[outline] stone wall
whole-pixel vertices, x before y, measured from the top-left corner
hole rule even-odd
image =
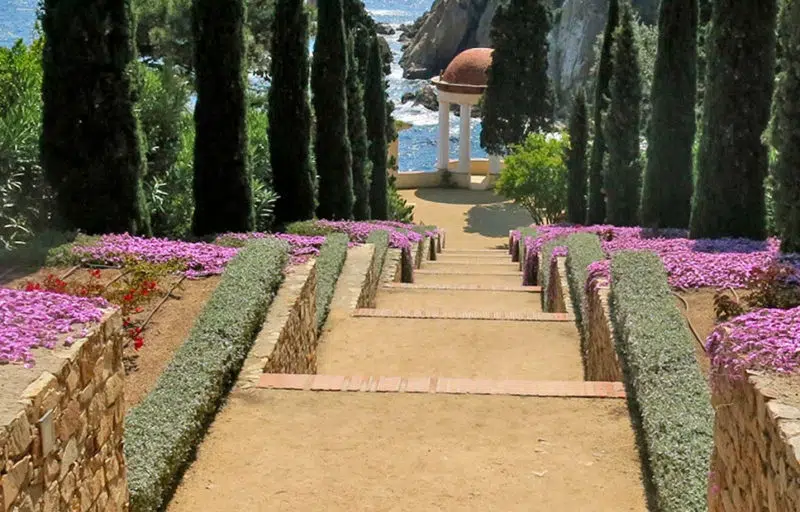
[[[239,377],[240,386],[245,388],[254,385],[262,373],[316,373],[316,350],[318,341],[316,327],[316,261],[312,259],[304,264],[293,267],[287,275],[271,305],[265,321],[245,362]]]
[[[716,412],[712,466],[709,495],[709,512],[744,512],[755,511],[784,512],[800,510],[800,409],[796,391],[800,383],[797,376],[784,376],[780,377],[750,373],[744,378],[718,385],[714,391],[713,402]],[[782,397],[794,396],[790,401]]]
[[[602,281],[588,293],[585,315],[588,317],[584,324],[588,326],[586,334],[586,344],[583,348],[583,356],[585,375],[585,379],[591,381],[622,381],[622,374],[614,343],[613,328],[610,321],[609,296],[610,290],[607,281]]]
[[[390,248],[387,250],[386,261],[385,259],[381,281],[382,285],[394,282],[400,282],[402,278],[402,249]]]
[[[35,349],[36,365],[30,369],[15,365],[0,365],[0,502],[1,512],[111,512],[128,510],[126,467],[122,447],[125,406],[123,394],[125,372],[122,361],[122,322],[120,311],[108,311],[101,324],[90,329],[88,336],[67,347],[60,346],[53,350]]]
[[[428,237],[424,237],[422,241],[415,244],[414,260],[414,264],[415,268],[419,269],[422,267],[422,263],[429,257],[430,251],[430,240]]]
[[[573,309],[566,274],[566,257],[557,257],[551,261],[549,281],[546,291],[547,295],[545,302],[548,312],[573,314]]]
[[[358,296],[357,308],[374,308],[377,291],[381,278],[383,262],[377,261],[373,258],[371,258],[369,267],[361,284],[359,298]],[[371,251],[374,255],[375,247],[371,244],[365,244],[371,247]],[[388,256],[388,248],[386,253]]]

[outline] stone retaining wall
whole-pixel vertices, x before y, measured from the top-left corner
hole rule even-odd
[[[383,274],[381,278],[381,285],[388,284],[394,282],[400,282],[402,279],[402,249],[390,248],[387,251],[386,259],[384,263]]]
[[[592,381],[622,381],[622,374],[614,343],[613,328],[610,321],[609,296],[610,290],[607,281],[603,281],[591,289],[587,296],[586,311],[583,312],[586,317],[585,324],[588,328],[586,330],[586,345],[582,348],[585,374],[584,379]]]
[[[79,340],[69,347],[35,350],[36,365],[30,369],[15,365],[0,365],[0,492],[0,511],[7,512],[106,512],[126,511],[128,507],[126,468],[122,447],[125,404],[123,396],[125,372],[122,361],[122,322],[120,311],[110,311],[105,314],[102,323],[90,329],[87,337]]]
[[[716,412],[712,466],[709,495],[709,512],[742,512],[757,511],[784,512],[800,510],[800,408],[789,404],[781,397],[787,392],[795,396],[793,403],[797,403],[796,393],[800,380],[797,376],[774,376],[751,373],[743,379],[718,385],[714,391],[713,402]]]
[[[380,283],[383,263],[372,258],[367,272],[361,285],[361,291],[358,299],[357,308],[374,308],[378,286]],[[373,255],[375,250],[374,245],[368,244],[371,248]],[[388,249],[386,254],[388,256]]]
[[[565,257],[557,257],[551,261],[549,282],[546,291],[547,295],[545,299],[546,307],[548,312],[574,314],[567,278]]]
[[[316,327],[316,260],[312,260],[292,268],[287,274],[271,305],[265,321],[245,362],[239,377],[240,386],[244,388],[255,385],[262,373],[316,373],[316,350],[318,341]]]

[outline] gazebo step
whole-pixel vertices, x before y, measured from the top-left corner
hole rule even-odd
[[[488,176],[484,175],[470,175],[470,184],[469,186],[471,190],[486,190],[488,187]]]

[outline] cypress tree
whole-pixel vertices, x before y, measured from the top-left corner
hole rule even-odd
[[[198,236],[230,231],[245,232],[254,229],[254,213],[251,183],[247,166],[247,148],[245,78],[244,68],[245,46],[243,29],[245,13],[243,0],[194,0],[192,8],[192,21],[197,98],[194,115],[196,131],[194,154],[194,190],[195,206],[192,231]]]
[[[785,252],[800,252],[800,69],[796,66],[800,59],[800,3],[796,1],[787,1],[782,4],[778,34],[781,49],[780,68],[773,105],[774,111],[772,130],[772,141],[778,154],[773,170],[776,225],[782,241],[781,249]]]
[[[370,218],[369,192],[371,173],[371,164],[368,154],[368,142],[366,127],[366,120],[364,114],[364,90],[360,79],[361,71],[356,56],[356,44],[365,45],[369,42],[366,38],[351,34],[348,39],[348,49],[349,65],[347,81],[348,117],[348,132],[351,144],[353,187],[355,199],[353,211],[355,220],[366,220]],[[357,32],[366,32],[359,28]]]
[[[273,187],[278,197],[274,206],[275,224],[281,226],[296,221],[312,219],[314,215],[314,171],[310,159],[311,115],[308,94],[309,68],[308,55],[308,19],[303,0],[277,0],[274,24],[282,29],[272,31],[271,83],[269,93],[269,122],[268,131]]]
[[[609,87],[613,71],[612,56],[613,38],[619,19],[619,9],[618,0],[609,0],[609,8],[598,67],[593,112],[595,133],[592,145],[589,167],[589,186],[587,224],[599,224],[604,222],[606,217],[606,209],[603,179],[603,167],[604,159],[607,149],[603,131],[603,116],[608,107]]]
[[[588,140],[588,120],[585,93],[580,88],[574,98],[568,129],[570,144],[567,156],[568,177],[567,200],[567,219],[574,224],[583,224],[586,219],[587,167],[586,163]]]
[[[342,0],[329,0],[318,4],[318,25],[313,57],[311,83],[316,121],[315,157],[319,179],[318,188],[319,192],[317,214],[320,219],[352,219],[354,202],[351,149],[348,137],[347,88],[347,43],[344,26]]]
[[[55,193],[56,220],[63,229],[79,229],[90,234],[131,232],[141,234],[149,234],[149,220],[145,212],[141,181],[146,166],[137,119],[134,113],[135,92],[131,80],[135,52],[133,44],[134,26],[130,0],[89,1],[63,0],[45,0],[43,22],[44,35],[42,100],[43,104],[42,133],[40,143],[43,170]]]
[[[490,34],[494,49],[481,111],[482,117],[481,145],[491,154],[504,154],[510,144],[520,143],[527,133],[548,128],[553,116],[553,93],[547,70],[548,41],[547,36],[550,30],[550,21],[547,7],[540,1],[511,0],[499,5],[493,17]]]
[[[613,59],[613,72],[610,84],[610,101],[608,111],[604,119],[603,129],[608,152],[604,167],[604,178],[607,202],[607,222],[619,226],[632,226],[638,224],[639,214],[641,179],[640,142],[639,138],[642,95],[640,70],[638,60],[638,50],[634,32],[632,7],[626,2],[622,7],[620,23],[614,36]]]
[[[687,228],[689,223],[693,182],[693,156],[692,151],[695,133],[695,114],[697,35],[698,17],[697,0],[662,0],[658,21],[659,36],[651,94],[651,117],[648,131],[647,164],[644,180],[642,203],[642,224],[648,227]]]
[[[364,100],[366,112],[367,131],[369,142],[369,158],[372,164],[372,176],[370,188],[370,209],[372,218],[378,220],[384,220],[388,219],[387,176],[386,105],[384,76],[379,42],[376,34],[372,34],[370,38],[370,48],[366,71],[366,76]]]
[[[693,238],[740,237],[762,239],[766,236],[764,184],[768,167],[767,149],[761,138],[769,119],[771,98],[774,87],[775,58],[776,0],[714,0],[707,46],[708,70],[702,120],[703,124],[697,159],[698,173],[689,232]]]

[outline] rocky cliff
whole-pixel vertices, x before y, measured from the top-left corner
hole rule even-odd
[[[431,8],[412,27],[413,34],[408,42],[400,62],[406,78],[428,78],[439,74],[458,53],[468,48],[491,46],[489,34],[492,17],[500,0],[435,0]],[[574,91],[576,86],[584,82],[590,70],[593,56],[593,46],[606,23],[608,0],[550,0],[554,15],[553,28],[550,35],[550,72],[558,98],[563,102]],[[659,0],[634,0],[633,3],[644,23],[655,23]]]

